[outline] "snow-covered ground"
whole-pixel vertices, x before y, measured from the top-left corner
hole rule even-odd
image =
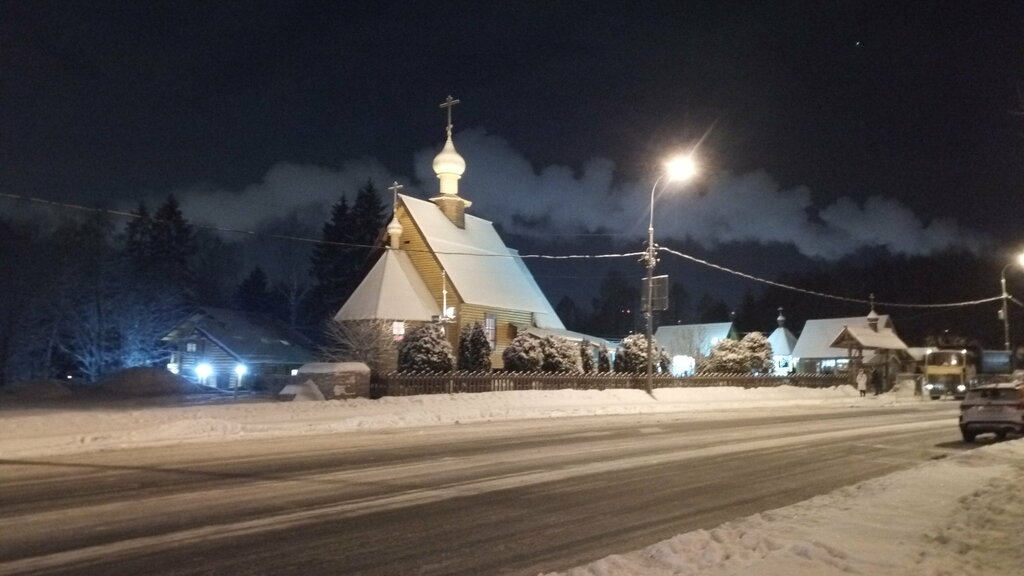
[[[685,533],[638,551],[607,551],[612,555],[564,573],[572,576],[665,575],[827,575],[831,574],[1020,576],[1024,571],[1024,442],[1017,440],[988,445],[908,470],[851,486],[797,504],[729,522],[713,529]],[[520,419],[595,415],[688,412],[695,418],[714,418],[755,407],[762,413],[816,405],[851,408],[920,404],[920,400],[896,394],[861,398],[852,387],[819,390],[786,387],[746,390],[737,388],[657,389],[652,397],[635,390],[522,392],[446,395],[322,402],[272,402],[241,399],[228,403],[187,403],[144,400],[96,402],[57,398],[35,403],[9,394],[0,397],[0,458],[24,458],[139,446],[326,433],[344,431]]]

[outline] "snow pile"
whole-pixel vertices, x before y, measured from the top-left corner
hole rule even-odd
[[[227,399],[229,403],[177,405],[166,398],[113,403],[74,402],[20,411],[17,402],[4,402],[0,418],[0,455],[55,454],[88,449],[97,450],[119,447],[127,443],[172,444],[188,441],[213,441],[272,436],[295,436],[400,427],[446,425],[462,423],[600,415],[648,414],[684,412],[711,418],[736,410],[761,407],[776,410],[804,406],[876,406],[895,403],[897,399],[888,396],[861,398],[851,386],[816,389],[784,387],[748,389],[733,387],[655,389],[652,396],[641,390],[577,390],[531,391],[389,397],[373,400],[363,398],[310,402],[254,401],[250,399]],[[204,419],[225,422],[223,426],[207,427],[202,434],[174,434],[168,425],[178,422],[194,422]],[[297,401],[320,392],[298,386],[294,390]],[[918,400],[900,400],[912,405]]]
[[[729,522],[711,530],[699,530],[677,536],[638,551],[613,555],[560,574],[567,576],[671,576],[694,575],[715,576],[754,574],[761,576],[823,576],[853,574],[905,576],[1007,576],[1024,571],[1024,553],[1020,536],[1024,531],[1024,441],[1002,443],[845,488],[800,503]]]
[[[292,399],[294,401],[322,401],[326,398],[313,381],[308,380],[304,382],[288,384],[278,393],[279,397]]]

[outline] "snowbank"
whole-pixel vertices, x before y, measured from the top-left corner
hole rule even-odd
[[[637,551],[613,555],[560,574],[567,576],[671,576],[692,575],[825,576],[853,574],[900,576],[1010,576],[1024,573],[1024,552],[1020,537],[1024,528],[1024,441],[1013,441],[977,449],[948,459],[861,483],[790,506],[729,522],[711,530],[699,530],[682,534]]]

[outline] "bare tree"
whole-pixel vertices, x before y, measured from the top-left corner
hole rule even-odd
[[[321,348],[321,354],[328,361],[356,361],[366,363],[374,374],[379,374],[390,370],[395,364],[396,350],[390,322],[382,320],[332,321],[325,323],[324,334],[324,343]]]

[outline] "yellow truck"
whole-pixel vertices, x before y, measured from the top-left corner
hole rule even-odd
[[[950,349],[927,349],[925,355],[923,373],[923,390],[933,401],[947,395],[961,400],[966,394],[976,373],[974,357],[965,349],[954,350]]]

